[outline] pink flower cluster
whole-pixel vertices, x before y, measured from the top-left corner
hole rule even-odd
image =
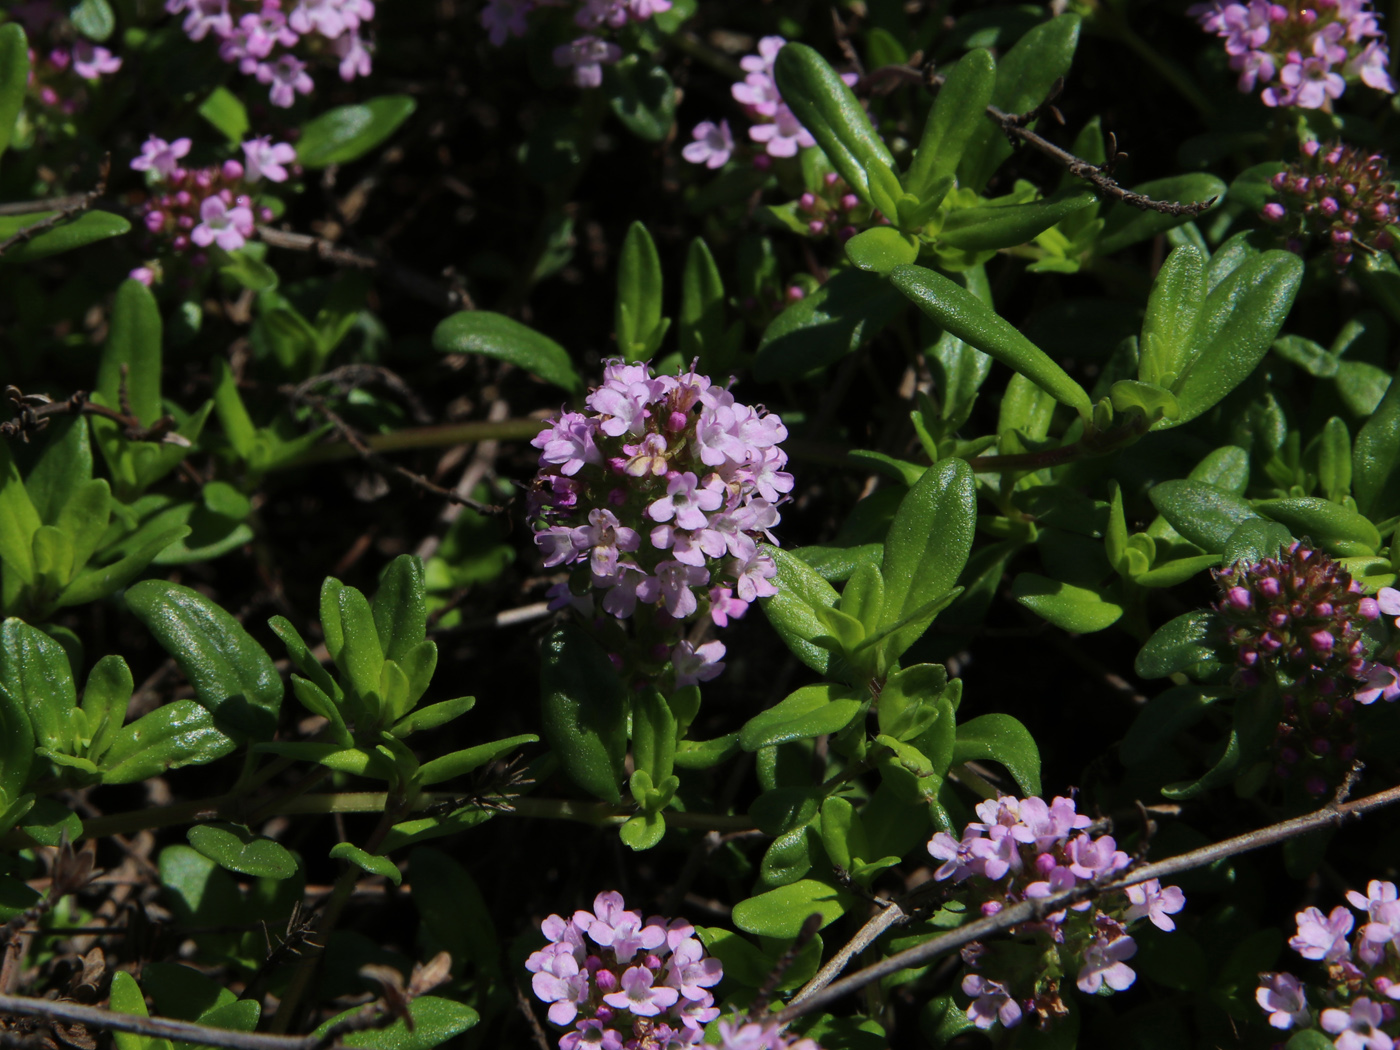
[[[1371,880],[1364,894],[1350,890],[1345,898],[1362,919],[1358,928],[1356,915],[1340,905],[1327,914],[1312,906],[1296,914],[1297,931],[1288,944],[1304,958],[1327,965],[1327,981],[1318,991],[1326,1006],[1315,1017],[1308,1007],[1306,986],[1290,973],[1261,974],[1261,984],[1256,991],[1256,1002],[1267,1013],[1270,1025],[1280,1030],[1317,1026],[1332,1037],[1337,1050],[1392,1050],[1400,1031],[1396,1002],[1400,1000],[1400,904],[1395,883]]]
[[[1110,835],[1092,836],[1089,817],[1078,813],[1073,799],[1058,796],[1049,804],[1038,798],[1019,799],[1007,796],[979,803],[975,811],[980,820],[968,824],[961,840],[939,831],[928,844],[929,853],[941,863],[933,878],[968,884],[970,903],[976,903],[982,916],[994,916],[1010,903],[1046,898],[1085,883],[1102,883],[1126,871],[1132,861]],[[1076,985],[1085,994],[1098,994],[1104,986],[1118,992],[1132,986],[1136,975],[1127,962],[1138,950],[1127,926],[1144,917],[1161,930],[1175,930],[1173,915],[1182,909],[1186,898],[1177,886],[1162,888],[1156,879],[1126,888],[1119,899],[1084,900],[1041,921],[1012,928],[1013,937],[1032,937],[1039,960],[1058,956],[1058,972],[1076,973]],[[974,942],[962,950],[968,969],[961,990],[973,999],[965,1014],[978,1028],[987,1029],[999,1022],[1008,1029],[1020,1023],[1029,1012],[1044,1020],[1065,1015],[1066,1008],[1060,998],[1058,977],[1013,960],[1001,947]]]
[[[1222,597],[1215,607],[1225,625],[1227,649],[1233,653],[1237,668],[1234,678],[1237,688],[1250,691],[1264,682],[1277,683],[1283,707],[1275,738],[1276,774],[1280,779],[1301,778],[1309,795],[1320,796],[1341,779],[1357,751],[1355,704],[1369,705],[1382,698],[1393,702],[1400,694],[1396,671],[1387,663],[1367,659],[1365,626],[1377,620],[1382,610],[1377,600],[1368,596],[1339,563],[1320,551],[1294,543],[1281,555],[1249,566],[1241,563],[1216,574]]]
[[[1311,139],[1302,146],[1303,158],[1272,178],[1272,186],[1278,196],[1263,207],[1262,217],[1281,231],[1289,249],[1300,254],[1310,239],[1322,240],[1332,249],[1334,266],[1340,271],[1351,263],[1357,249],[1372,253],[1390,249],[1396,240],[1388,229],[1400,214],[1400,198],[1394,178],[1384,156],[1337,143],[1324,146]]]
[[[759,41],[757,53],[741,58],[740,64],[746,73],[744,80],[731,86],[731,94],[754,123],[748,130],[749,139],[763,147],[763,157],[794,157],[800,149],[816,146],[815,139],[800,123],[782,99],[773,71],[779,50],[788,42],[782,36],[767,36]],[[727,120],[717,124],[706,120],[692,130],[693,141],[683,148],[682,155],[687,161],[714,169],[725,165],[735,150],[735,142]],[[850,84],[857,79],[851,73],[842,76]]]
[[[1287,3],[1253,0],[1244,3],[1212,0],[1190,6],[1186,12],[1198,20],[1203,29],[1224,39],[1231,68],[1239,72],[1238,90],[1249,93],[1262,83],[1261,99],[1266,106],[1317,109],[1342,95],[1349,79],[1386,92],[1394,90],[1388,71],[1389,56],[1377,16],[1368,0],[1291,0]]]
[[[590,589],[602,592],[601,609],[619,621],[648,614],[638,629],[657,647],[656,658],[671,660],[678,687],[712,679],[722,670],[723,645],[715,640],[695,647],[679,638],[684,622],[707,614],[717,627],[743,615],[753,600],[775,593],[776,564],[757,545],[780,520],[778,508],[794,485],[779,444],[788,434],[779,417],[736,401],[729,390],[692,371],[675,376],[656,376],[646,364],[628,364],[616,359],[605,363],[604,382],[585,399],[591,414],[565,412],[531,441],[540,451],[540,470],[531,493],[531,512],[545,566],[577,566],[574,589],[562,582],[551,593],[556,608],[571,606],[590,618],[597,612]]]
[[[736,1019],[727,1018],[718,1021],[719,1043],[720,1050],[822,1050],[814,1040],[787,1034],[777,1023],[756,1021],[743,1017]]]
[[[29,90],[42,105],[70,115],[79,110],[83,97],[82,82],[91,83],[120,71],[123,62],[107,48],[81,37],[68,42],[67,38],[72,32],[63,13],[53,0],[33,0],[13,6],[8,13],[23,24],[31,43],[46,36],[54,39],[46,51],[32,46],[29,52],[30,67]]]
[[[273,143],[270,137],[255,138],[242,143],[243,162],[232,159],[212,168],[186,169],[180,164],[192,146],[188,137],[168,142],[153,135],[143,144],[141,154],[131,161],[131,169],[147,173],[154,191],[144,205],[143,223],[150,234],[166,239],[177,252],[193,247],[208,248],[211,244],[230,252],[242,247],[255,230],[254,204],[248,192],[257,181],[283,182],[290,176],[287,166],[295,163],[295,149],[287,143]],[[149,267],[141,267],[131,275],[150,284],[154,275]],[[271,220],[272,213],[264,208],[260,214],[263,221]],[[204,261],[202,253],[193,260],[197,265]]]
[[[720,1016],[710,990],[724,975],[720,961],[707,955],[690,922],[654,917],[644,920],[639,912],[626,910],[621,894],[611,891],[596,896],[593,911],[577,910],[570,919],[551,914],[540,926],[550,944],[529,956],[525,966],[533,973],[532,988],[538,999],[550,1004],[547,1017],[555,1025],[571,1028],[559,1041],[560,1050],[664,1050],[701,1043],[705,1025]]]
[[[165,9],[171,14],[184,15],[182,28],[191,40],[198,41],[211,37],[219,41],[219,56],[269,87],[271,104],[290,108],[298,94],[307,95],[315,88],[308,63],[291,51],[302,44],[307,51],[325,51],[338,60],[340,77],[347,82],[371,71],[370,49],[360,33],[374,17],[375,6],[372,0],[166,0]]]
[[[604,37],[607,32],[619,30],[630,23],[643,23],[672,8],[672,0],[582,0],[574,11],[573,22],[586,32],[553,50],[553,62],[557,67],[571,68],[574,85],[583,88],[595,88],[601,84],[603,65],[615,64],[623,55],[622,47]],[[528,15],[538,7],[559,7],[568,0],[488,0],[479,17],[491,43],[497,47],[503,46],[510,36],[523,37],[528,29]]]

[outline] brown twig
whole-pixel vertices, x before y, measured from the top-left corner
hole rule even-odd
[[[31,225],[22,227],[0,243],[0,256],[12,248],[88,209],[100,197],[105,194],[111,161],[110,154],[105,154],[99,165],[98,182],[93,189],[85,193],[48,202],[48,207],[36,209],[36,211],[54,209],[53,214]],[[18,214],[33,213],[26,210],[32,205],[46,203],[35,201],[18,206],[27,209]]]
[[[294,387],[282,388],[296,404],[309,407],[331,424],[342,440],[352,447],[368,465],[382,474],[392,474],[433,495],[486,514],[503,514],[504,507],[483,503],[434,483],[424,476],[387,460],[374,449],[364,435],[329,406],[323,396],[315,392],[318,387],[328,383],[334,386],[342,393],[372,381],[383,385],[404,399],[421,422],[429,417],[405,383],[392,372],[379,366],[351,365],[310,379]]]
[[[4,394],[16,408],[14,418],[0,423],[0,437],[17,437],[27,443],[31,434],[38,433],[47,427],[52,417],[71,414],[95,415],[112,420],[121,426],[122,435],[126,440],[158,442],[190,448],[189,440],[174,432],[178,422],[167,414],[146,427],[128,411],[122,412],[91,401],[87,391],[77,391],[65,399],[55,401],[44,394],[26,395],[17,387],[11,385],[4,388]]]
[[[1400,801],[1400,786],[1348,803],[1330,802],[1319,810],[1148,865],[1139,866],[1126,875],[1100,885],[1087,884],[1046,898],[1012,904],[993,916],[974,921],[888,957],[845,978],[811,991],[801,1003],[794,1002],[772,1019],[782,1025],[904,969],[924,965],[939,956],[957,950],[974,941],[980,941],[1077,902],[1154,879],[1160,879],[1205,866],[1234,855],[1266,847],[1327,827],[1334,826]]]
[[[379,271],[415,297],[448,311],[476,309],[470,297],[464,290],[444,286],[417,272],[404,267],[386,256],[365,254],[344,247],[324,238],[264,226],[257,227],[260,238],[272,247],[311,253],[324,260],[339,266],[357,269]]]

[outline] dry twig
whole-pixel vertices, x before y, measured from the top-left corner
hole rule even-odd
[[[33,224],[22,227],[9,237],[0,242],[0,255],[15,246],[26,242],[35,236],[60,224],[73,216],[85,211],[100,197],[105,194],[111,161],[110,154],[105,154],[99,166],[98,181],[94,188],[86,193],[47,201],[36,201],[10,206],[11,210],[0,214],[27,214],[53,209],[53,214]]]

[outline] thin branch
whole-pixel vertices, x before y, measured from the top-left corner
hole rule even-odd
[[[1101,885],[1087,884],[1044,899],[1010,905],[994,916],[979,919],[886,958],[847,977],[812,992],[800,1003],[794,1002],[773,1019],[782,1025],[906,968],[921,966],[937,957],[956,950],[1091,897],[1201,867],[1235,855],[1269,846],[1330,826],[1336,826],[1375,810],[1400,801],[1400,786],[1346,804],[1331,803],[1312,813],[1297,817],[1152,864],[1145,865],[1116,880]]]
[[[231,1050],[324,1050],[337,1044],[341,1037],[352,1032],[382,1027],[397,1018],[373,1003],[374,1012],[359,1011],[333,1025],[322,1035],[284,1036],[217,1028],[190,1022],[120,1013],[75,1003],[0,994],[0,1015],[32,1017],[45,1021],[75,1024],[157,1038],[164,1038]]]
[[[475,310],[474,303],[465,291],[444,286],[417,272],[404,267],[386,256],[364,254],[315,236],[277,229],[265,225],[256,227],[262,241],[274,247],[311,253],[336,265],[355,269],[379,271],[415,297],[448,311]]]
[[[190,448],[190,441],[174,432],[178,424],[172,416],[164,415],[148,427],[128,412],[121,412],[89,400],[89,392],[78,390],[65,399],[55,401],[43,394],[26,395],[17,387],[12,385],[4,387],[4,394],[15,407],[15,416],[10,420],[0,422],[0,437],[17,437],[27,443],[30,436],[45,429],[53,416],[76,414],[98,415],[118,423],[122,429],[122,435],[126,440],[165,443]]]
[[[31,225],[22,227],[0,243],[0,256],[12,248],[88,209],[100,197],[105,194],[111,161],[110,154],[105,154],[99,166],[98,181],[93,189],[83,194],[48,202],[50,207],[54,207],[53,214]],[[42,202],[24,202],[24,207]]]

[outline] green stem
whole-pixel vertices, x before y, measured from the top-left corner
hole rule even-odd
[[[545,421],[532,419],[513,419],[496,422],[475,422],[407,428],[387,433],[367,435],[366,442],[374,452],[388,452],[420,448],[432,448],[494,440],[521,440],[534,437],[545,425]],[[360,455],[349,443],[334,442],[314,446],[298,457],[277,464],[269,470],[284,470],[356,458]]]
[[[1122,424],[1100,432],[1086,435],[1078,441],[1068,445],[1032,452],[1000,456],[977,456],[966,461],[975,473],[1005,473],[1015,471],[1034,471],[1059,466],[1085,458],[1102,455],[1123,447],[1135,441],[1147,431],[1146,419],[1139,415],[1131,418]]]

